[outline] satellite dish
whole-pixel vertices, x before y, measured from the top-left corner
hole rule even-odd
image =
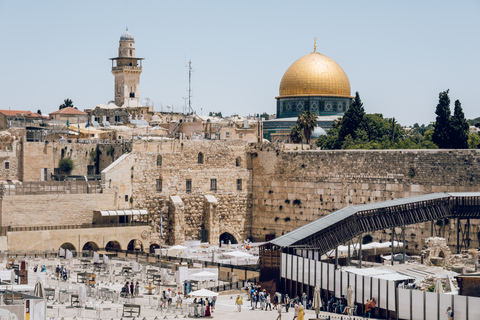
[[[170,105],[165,106],[169,109],[173,107]]]

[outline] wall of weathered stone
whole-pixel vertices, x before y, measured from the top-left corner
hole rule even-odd
[[[24,195],[4,196],[0,199],[2,227],[8,226],[15,227],[47,226],[68,225],[80,225],[84,223],[91,224],[93,219],[93,210],[110,210],[115,209],[115,200],[116,194],[112,189],[110,192],[93,194],[54,194]]]
[[[54,172],[54,168],[58,168],[59,161],[62,157],[70,157],[73,161],[75,167],[71,174],[74,175],[87,175],[89,165],[96,167],[99,173],[123,154],[129,151],[130,145],[121,143],[102,144],[90,143],[61,143],[57,141],[50,141],[50,143],[38,142],[23,142],[24,148],[24,155],[23,160],[24,166],[23,181],[41,181],[41,169],[47,168]]]
[[[179,141],[169,141],[135,141],[132,153],[111,166],[102,173],[102,180],[111,182],[111,186],[123,192],[132,191],[129,196],[133,197],[133,207],[146,209],[149,211],[152,227],[157,226],[154,230],[158,230],[160,213],[163,208],[164,216],[162,242],[170,244],[171,239],[179,238],[172,235],[176,227],[174,223],[175,219],[169,216],[170,196],[179,196],[184,203],[184,223],[183,230],[185,240],[195,240],[200,238],[202,228],[208,232],[212,232],[206,225],[206,195],[213,195],[219,203],[216,213],[219,222],[217,231],[219,235],[225,232],[232,234],[239,242],[250,236],[251,188],[251,172],[246,165],[246,152],[248,147],[246,143],[239,141],[201,141],[197,140]],[[217,179],[217,190],[211,190],[211,179]],[[198,154],[203,153],[203,164],[198,163]],[[161,191],[157,189],[157,180],[162,180],[162,186]],[[191,192],[186,189],[187,180],[191,180]],[[241,190],[237,190],[237,179],[242,180]],[[161,166],[157,165],[157,156],[161,156]],[[130,175],[131,179],[125,179],[125,175]]]
[[[252,235],[256,241],[264,241],[266,235],[273,235],[277,237],[341,208],[348,206],[389,200],[437,192],[465,192],[478,191],[480,187],[480,150],[396,150],[298,151],[285,152],[280,150],[280,146],[266,145],[258,145],[250,152],[253,171],[253,190]],[[408,227],[406,233],[407,242],[419,244],[422,237],[430,235],[430,222]],[[446,234],[450,245],[456,244],[456,233],[453,227],[453,221],[449,221]],[[478,223],[472,222],[470,232],[473,246],[478,246]],[[390,231],[374,234],[374,240],[390,240]],[[435,226],[436,231],[441,227]]]
[[[2,143],[2,147],[0,150],[0,181],[5,181],[9,180],[16,181],[20,180],[22,172],[21,153],[22,155],[22,145],[20,141],[16,140],[8,143]]]

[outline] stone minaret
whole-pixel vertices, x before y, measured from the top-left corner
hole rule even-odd
[[[143,58],[135,58],[135,42],[133,36],[127,30],[122,35],[119,42],[118,57],[109,59],[112,60],[112,72],[115,77],[115,105],[122,107],[135,107],[140,105],[139,100],[139,93],[140,75],[142,71],[142,62]]]

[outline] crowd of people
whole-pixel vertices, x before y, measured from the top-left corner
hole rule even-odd
[[[205,300],[201,297],[198,301],[195,297],[193,301],[194,309],[194,316],[197,317],[212,317],[211,313],[213,312],[215,307],[216,297],[212,297],[210,298],[206,298]]]
[[[308,298],[307,294],[303,293],[302,295],[291,300],[288,294],[284,295],[282,300],[282,295],[276,294],[272,298],[269,292],[268,294],[264,288],[263,291],[258,283],[252,283],[247,280],[246,285],[247,296],[252,310],[258,309],[268,311],[277,310],[278,314],[277,320],[281,320],[282,309],[285,308],[285,312],[289,313],[289,309],[293,303],[294,312],[294,316],[293,320],[302,320],[304,315],[304,310],[312,310],[313,308],[312,300]],[[321,301],[321,311],[342,314],[348,314],[347,301],[343,294],[340,299],[336,299],[333,295],[330,299]],[[364,318],[370,318],[373,314],[376,307],[376,301],[374,296],[372,299],[366,301],[364,313]],[[235,302],[238,312],[241,312],[243,301],[240,295],[238,295]]]
[[[121,294],[121,295],[125,297],[130,297],[128,296],[134,297],[139,295],[140,287],[140,285],[138,281],[134,284],[133,280],[132,282],[127,281],[122,289]]]

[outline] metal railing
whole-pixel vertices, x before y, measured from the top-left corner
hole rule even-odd
[[[40,181],[38,182],[25,182],[2,185],[0,191],[3,196],[24,195],[34,195],[57,194],[91,194],[102,193],[101,181]]]
[[[98,228],[108,228],[129,227],[144,226],[148,226],[149,224],[148,222],[140,221],[134,221],[129,223],[114,223],[98,224],[94,223],[90,224],[72,225],[45,226],[32,226],[18,227],[6,226],[0,228],[2,237],[3,236],[7,235],[7,232],[18,232],[33,231],[54,230],[75,229]]]

